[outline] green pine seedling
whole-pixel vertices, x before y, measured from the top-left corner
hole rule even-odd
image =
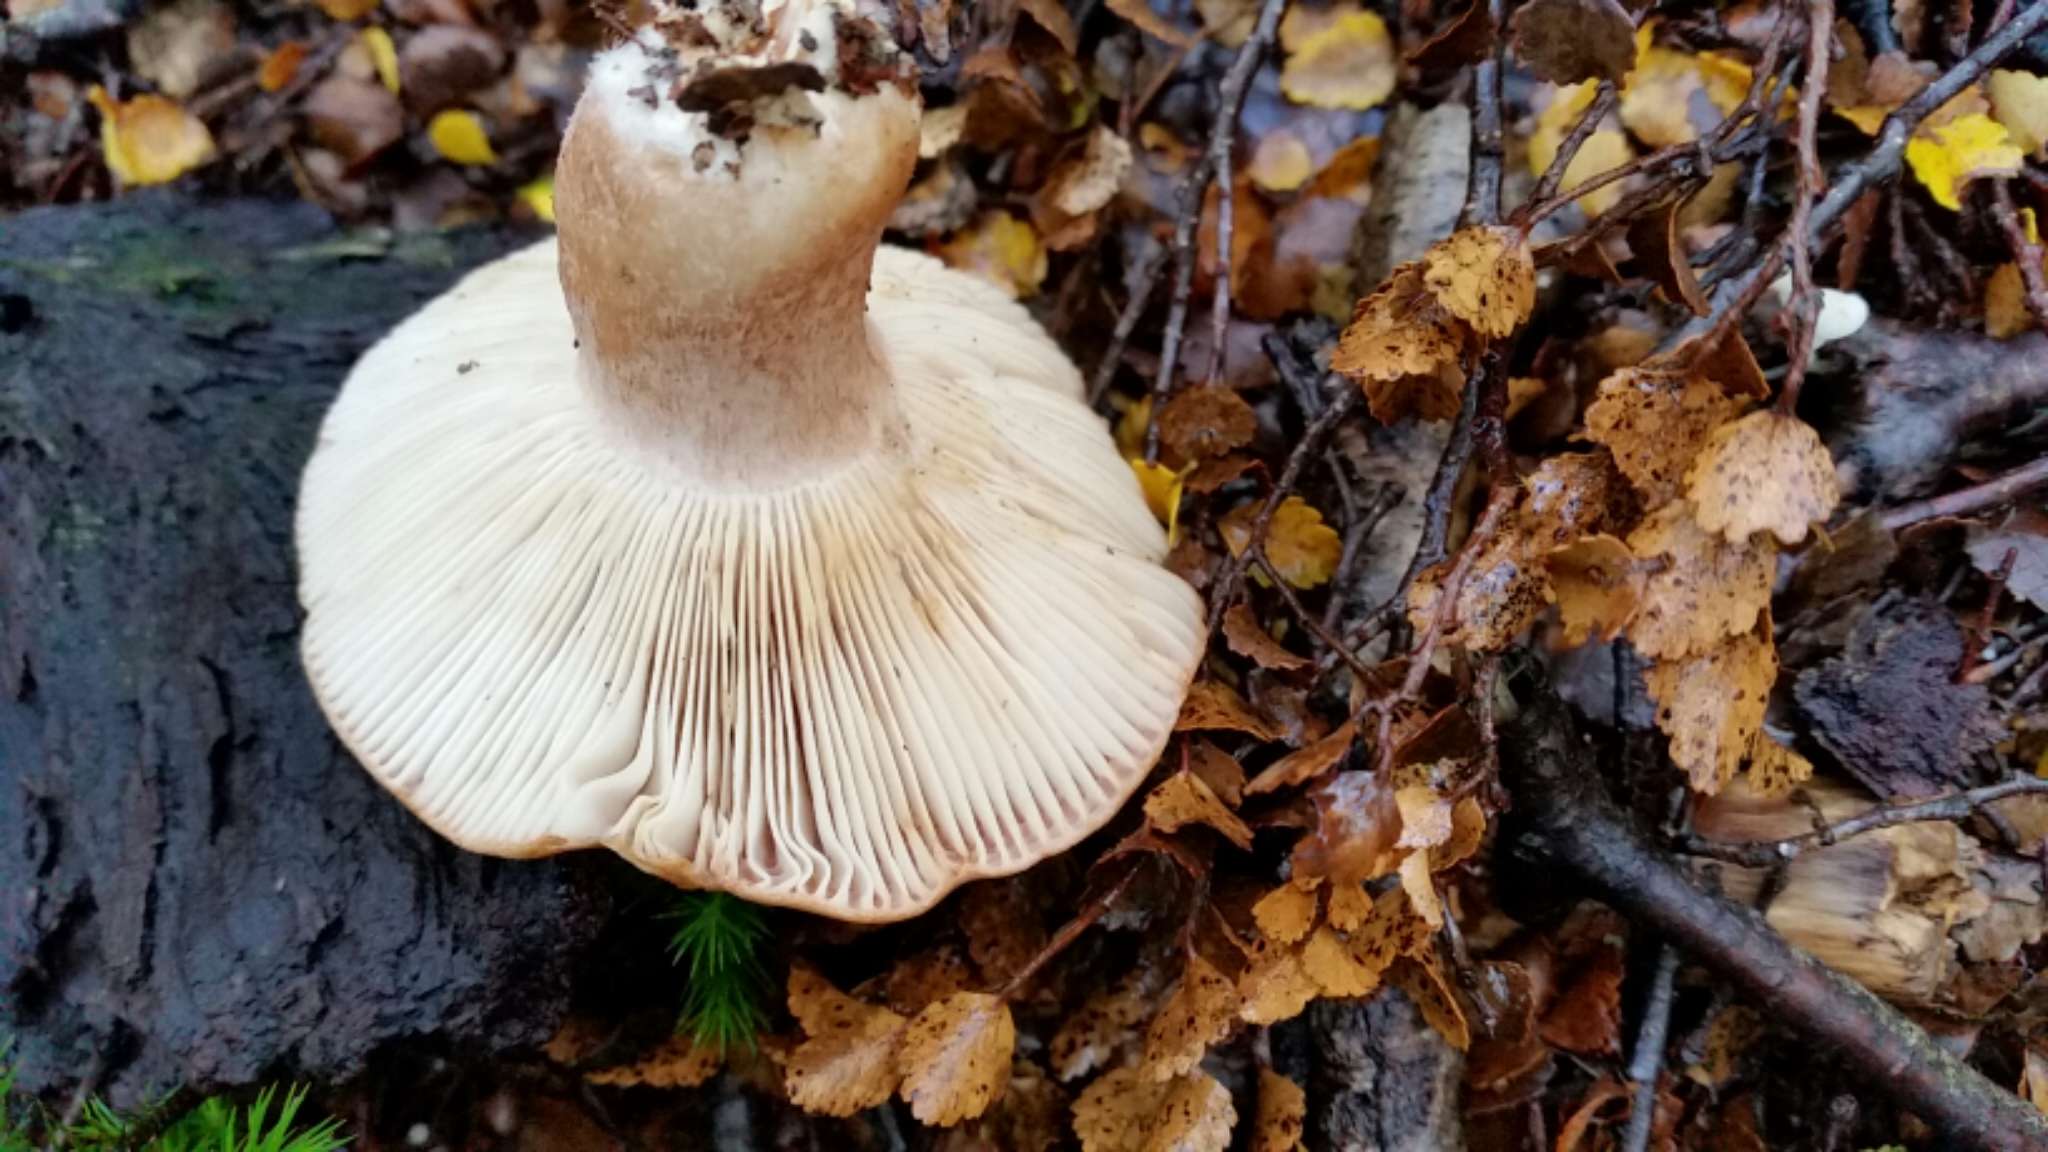
[[[751,1051],[764,1021],[760,1001],[767,981],[757,953],[767,927],[759,909],[724,892],[684,893],[676,908],[663,916],[678,922],[668,947],[672,963],[686,967],[688,982],[677,1030],[688,1033],[696,1044],[723,1052],[742,1045]]]

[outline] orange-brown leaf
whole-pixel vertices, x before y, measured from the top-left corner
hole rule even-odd
[[[1330,889],[1326,919],[1332,927],[1343,933],[1354,933],[1371,918],[1375,909],[1374,898],[1362,884],[1337,884]]]
[[[1319,885],[1311,880],[1297,879],[1277,886],[1256,902],[1252,909],[1252,915],[1261,932],[1267,939],[1280,944],[1293,944],[1305,937],[1313,925],[1317,910]]]
[[[1429,290],[1421,263],[1401,266],[1384,286],[1360,300],[1332,358],[1332,368],[1365,386],[1374,417],[1390,425],[1412,412],[1427,420],[1448,420],[1457,414],[1461,399],[1462,373],[1460,369],[1466,331]]]
[[[1327,925],[1313,932],[1303,947],[1301,958],[1304,969],[1310,978],[1327,996],[1345,998],[1368,995],[1379,988],[1381,970],[1360,959],[1349,943]]]
[[[1470,1046],[1470,1031],[1464,1014],[1450,980],[1434,958],[1424,961],[1403,957],[1388,971],[1388,982],[1406,993],[1416,1004],[1426,1021],[1455,1049],[1463,1051]]]
[[[1319,784],[1312,793],[1318,816],[1317,827],[1298,841],[1292,857],[1296,877],[1329,879],[1333,884],[1355,884],[1383,873],[1383,864],[1399,835],[1399,814],[1390,785],[1378,773],[1354,771],[1342,773]]]
[[[1192,686],[1175,726],[1177,731],[1216,730],[1239,732],[1264,741],[1278,738],[1279,732],[1270,722],[1257,715],[1235,690],[1216,680],[1202,680]]]
[[[697,1045],[687,1033],[675,1033],[634,1062],[587,1073],[585,1078],[593,1084],[627,1086],[642,1085],[660,1088],[688,1088],[702,1084],[718,1071],[723,1062],[722,1052],[714,1047]]]
[[[1257,1025],[1267,1025],[1296,1017],[1321,991],[1320,985],[1309,973],[1300,955],[1294,950],[1266,944],[1256,950],[1251,961],[1240,975],[1237,984],[1240,1020]]]
[[[1190,953],[1181,981],[1147,1029],[1142,1067],[1154,1082],[1163,1082],[1192,1071],[1210,1046],[1227,1036],[1234,1024],[1240,1004],[1234,984],[1198,953]]]
[[[921,1123],[948,1128],[961,1120],[981,1115],[1001,1094],[1009,1079],[1016,1034],[1009,1008],[999,997],[983,993],[961,992],[928,1007],[905,1029],[897,1055],[897,1067],[902,1077],[901,1095]]]
[[[1679,494],[1685,474],[1713,431],[1733,417],[1739,405],[1705,376],[1660,368],[1627,368],[1605,377],[1585,418],[1588,438],[1607,447],[1619,467],[1651,507],[1663,504]]]
[[[1510,335],[1528,319],[1535,302],[1535,269],[1526,239],[1518,230],[1494,226],[1475,226],[1457,231],[1428,250],[1424,258],[1424,282],[1445,310],[1480,334],[1497,339]]]
[[[1298,785],[1321,776],[1340,763],[1356,739],[1356,723],[1348,722],[1324,737],[1283,757],[1263,770],[1245,786],[1245,795],[1259,795]]]
[[[1231,650],[1250,659],[1261,668],[1278,671],[1295,671],[1310,665],[1311,661],[1288,650],[1268,633],[1247,604],[1240,602],[1226,611],[1223,622],[1224,636]]]
[[[1688,497],[1702,526],[1739,543],[1766,529],[1788,546],[1803,542],[1811,525],[1825,521],[1840,500],[1833,459],[1813,428],[1800,419],[1767,407],[1713,431],[1687,477]]]
[[[1545,561],[1562,628],[1562,643],[1567,647],[1580,645],[1595,637],[1606,643],[1620,633],[1634,617],[1641,599],[1645,573],[1626,543],[1612,535],[1592,535],[1550,553]]]
[[[1137,1028],[1152,1013],[1152,968],[1141,966],[1130,970],[1112,986],[1090,997],[1078,1010],[1069,1014],[1055,1034],[1050,1045],[1051,1067],[1056,1077],[1065,1082],[1108,1064],[1119,1049],[1138,1040]]]
[[[1662,567],[1646,576],[1638,611],[1628,631],[1635,648],[1656,660],[1673,660],[1712,649],[1724,638],[1746,633],[1769,604],[1773,569],[1773,551],[1768,538],[1736,545],[1699,527],[1682,501],[1661,508],[1627,538],[1630,550],[1639,561],[1662,563]]]
[[[1657,724],[1669,738],[1673,762],[1688,773],[1693,789],[1706,794],[1716,793],[1735,775],[1761,727],[1771,687],[1776,678],[1777,662],[1767,613],[1760,618],[1755,629],[1727,639],[1699,655],[1655,663],[1645,672],[1648,691],[1658,705]]]
[[[1141,1152],[1226,1152],[1237,1115],[1229,1092],[1220,1082],[1205,1073],[1197,1071],[1173,1080],[1167,1090]]]
[[[1145,1077],[1136,1066],[1124,1066],[1105,1073],[1083,1090],[1074,1105],[1074,1129],[1084,1152],[1143,1152],[1147,1132],[1170,1088]]]
[[[1813,765],[1797,751],[1775,741],[1760,728],[1753,741],[1747,778],[1751,789],[1761,796],[1769,797],[1786,794],[1812,777]]]
[[[1262,1066],[1259,1075],[1256,1127],[1253,1137],[1252,1152],[1299,1152],[1302,1146],[1307,1104],[1304,1090],[1291,1079]]]
[[[808,1037],[790,1053],[785,1066],[786,1085],[792,1102],[810,1113],[834,1116],[850,1116],[887,1100],[898,1084],[895,1055],[905,1024],[904,1018],[887,1009],[866,1004],[841,992],[808,967],[792,967],[788,983],[788,1007]]]
[[[1191,388],[1176,394],[1160,412],[1159,429],[1162,442],[1170,452],[1184,460],[1196,460],[1222,456],[1251,442],[1257,431],[1257,419],[1249,404],[1234,390],[1220,385]]]
[[[1468,796],[1459,800],[1453,810],[1451,835],[1444,842],[1429,849],[1429,866],[1432,872],[1441,872],[1470,858],[1482,844],[1487,827],[1485,811],[1477,799]]]
[[[1155,829],[1167,833],[1175,832],[1189,824],[1198,823],[1211,828],[1242,849],[1249,850],[1252,844],[1252,831],[1238,816],[1228,808],[1209,786],[1191,772],[1183,770],[1175,773],[1153,790],[1144,803],[1145,814]]]

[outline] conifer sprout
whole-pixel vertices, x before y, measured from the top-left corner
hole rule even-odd
[[[893,920],[924,910],[963,880],[1012,873],[1074,844],[1116,812],[1159,756],[1205,643],[1202,607],[1194,591],[1159,565],[1166,542],[1070,363],[1023,309],[995,288],[878,240],[917,160],[919,103],[907,60],[848,0],[789,0],[762,8],[712,0],[668,9],[596,61],[556,168],[558,236],[476,271],[368,351],[344,384],[304,475],[297,523],[306,669],[327,716],[364,767],[427,823],[466,849],[520,858],[603,844],[669,881],[853,920]]]

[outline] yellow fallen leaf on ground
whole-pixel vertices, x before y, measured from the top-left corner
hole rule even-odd
[[[1643,576],[1626,544],[1612,535],[1591,535],[1547,555],[1546,564],[1563,631],[1562,644],[1571,648],[1596,638],[1604,643],[1613,640],[1633,619],[1640,600]]]
[[[522,186],[516,192],[517,198],[531,210],[538,219],[550,223],[554,222],[554,173],[550,171]]]
[[[1541,176],[1554,162],[1565,138],[1597,94],[1597,84],[1591,80],[1556,89],[1552,98],[1539,114],[1528,145],[1528,160],[1532,175]],[[1587,138],[1566,168],[1560,191],[1569,192],[1597,176],[1631,162],[1635,152],[1622,131],[1612,127],[1599,127]],[[1617,181],[1578,198],[1577,206],[1589,216],[1596,216],[1617,204],[1624,192],[1623,182]]]
[[[791,1051],[785,1065],[786,1088],[792,1101],[810,1113],[832,1116],[850,1116],[887,1101],[899,1083],[894,1056],[907,1021],[893,1011],[848,997],[807,967],[792,967],[788,982],[788,1007],[808,1037]]]
[[[2021,71],[1999,69],[1991,72],[1986,83],[1993,115],[2007,130],[2014,144],[2029,155],[2040,156],[2048,143],[2048,78]]]
[[[1251,961],[1238,978],[1239,1018],[1249,1024],[1268,1025],[1297,1017],[1321,992],[1321,988],[1309,974],[1299,954],[1291,949],[1264,943],[1253,950]]]
[[[315,0],[319,9],[332,20],[345,22],[360,19],[375,11],[379,6],[381,0]]]
[[[1246,174],[1261,191],[1278,194],[1291,193],[1302,187],[1315,173],[1314,158],[1307,144],[1299,137],[1283,129],[1275,129],[1260,139],[1253,152]]]
[[[1225,1038],[1235,1025],[1240,1002],[1234,984],[1198,953],[1189,953],[1182,979],[1147,1029],[1142,1066],[1147,1076],[1156,1082],[1165,1082],[1193,1071],[1209,1047]]]
[[[938,254],[951,267],[981,276],[1005,289],[1013,298],[1024,299],[1036,294],[1048,271],[1048,256],[1041,237],[1030,223],[999,209],[983,212],[974,222],[941,247]]]
[[[2035,322],[2027,306],[2024,278],[2017,263],[2008,262],[1997,267],[1985,283],[1984,314],[1986,334],[1995,339],[2006,340],[2035,328]],[[2048,260],[2043,260],[2044,273],[2048,273]]]
[[[168,183],[210,160],[215,154],[214,142],[205,124],[177,103],[158,95],[144,94],[124,102],[116,102],[97,84],[88,90],[88,98],[101,115],[101,141],[105,165],[124,186],[144,186]]]
[[[1328,582],[1341,559],[1342,542],[1336,531],[1325,523],[1319,511],[1298,497],[1289,496],[1276,508],[1264,542],[1264,555],[1276,574],[1295,588],[1310,589]],[[1240,555],[1249,544],[1258,505],[1249,502],[1227,513],[1218,527],[1233,555]]]
[[[1740,405],[1705,375],[1662,368],[1640,367],[1623,369],[1603,378],[1585,417],[1587,439],[1607,447],[1617,465],[1649,506],[1658,506],[1677,496],[1693,461],[1711,433],[1734,416]]]
[[[1399,64],[1387,25],[1379,15],[1346,2],[1328,10],[1322,26],[1297,38],[1297,43],[1290,47],[1281,74],[1282,92],[1293,102],[1326,108],[1370,109],[1379,105],[1394,91]]]
[[[606,1068],[588,1073],[585,1078],[593,1084],[627,1086],[642,1085],[660,1088],[694,1087],[703,1083],[719,1070],[724,1058],[719,1048],[698,1045],[686,1032],[672,1036],[631,1064]]]
[[[1010,1077],[1016,1030],[1008,1006],[996,996],[975,992],[960,992],[926,1008],[905,1030],[897,1055],[897,1067],[902,1076],[901,1095],[919,1122],[947,1128],[963,1119],[979,1116],[1000,1096]]]
[[[1404,957],[1389,970],[1388,982],[1408,995],[1416,1004],[1424,1018],[1454,1049],[1465,1051],[1471,1041],[1469,1027],[1451,981],[1435,958],[1419,960]]]
[[[1769,605],[1775,551],[1768,537],[1745,544],[1736,544],[1699,526],[1686,503],[1677,500],[1660,509],[1628,536],[1627,544],[1639,562],[1662,565],[1645,578],[1637,613],[1627,632],[1637,650],[1654,659],[1669,661],[1713,650],[1731,636],[1747,633]]]
[[[1268,939],[1281,944],[1293,944],[1305,937],[1314,923],[1318,900],[1318,886],[1312,882],[1290,881],[1274,888],[1253,905],[1252,915],[1262,934]]]
[[[1772,739],[1760,728],[1753,741],[1748,778],[1749,786],[1761,796],[1783,795],[1811,778],[1814,766],[1797,751]]]
[[[1688,773],[1694,791],[1714,795],[1734,777],[1760,729],[1778,665],[1767,613],[1755,628],[1727,639],[1697,656],[1655,663],[1644,675],[1649,694],[1658,703],[1657,725],[1668,735],[1673,763]]]
[[[430,121],[428,129],[429,139],[442,157],[463,166],[488,166],[496,163],[498,159],[480,117],[474,111],[454,109],[440,112]]]
[[[1084,1090],[1074,1105],[1074,1129],[1084,1152],[1225,1152],[1236,1116],[1229,1091],[1208,1074],[1199,1072],[1162,1083],[1153,1082],[1129,1065],[1106,1073]]]
[[[1332,369],[1362,384],[1374,417],[1386,425],[1412,414],[1431,421],[1446,421],[1457,415],[1462,393],[1462,359],[1467,332],[1464,326],[1429,289],[1423,267],[1420,262],[1399,267],[1382,287],[1360,300],[1332,358]]]
[[[1173,1081],[1154,1121],[1154,1126],[1143,1147],[1143,1152],[1226,1152],[1237,1115],[1229,1090],[1211,1076],[1198,1071]]]
[[[2018,174],[2026,158],[2003,124],[1982,113],[1960,117],[1927,133],[1918,133],[1907,142],[1906,155],[1908,166],[1938,205],[1960,211],[1962,187],[1972,180],[1986,176]]]
[[[1133,457],[1128,462],[1139,483],[1148,507],[1158,521],[1167,528],[1169,546],[1177,542],[1178,513],[1182,498],[1185,473],[1155,462],[1148,463],[1141,457]]]
[[[1269,1068],[1261,1067],[1259,1075],[1256,1121],[1252,1152],[1297,1152],[1302,1146],[1307,1104],[1304,1090],[1292,1080],[1275,1072]]]
[[[371,63],[381,84],[391,93],[396,94],[401,91],[401,79],[396,48],[390,33],[382,27],[368,27],[359,33],[357,39]]]
[[[1688,495],[1700,525],[1740,544],[1754,533],[1769,530],[1786,546],[1803,542],[1811,525],[1825,521],[1840,500],[1833,460],[1814,428],[1801,420],[1766,407],[1714,430],[1687,476]]]
[[[1191,824],[1202,824],[1216,831],[1242,849],[1249,850],[1252,844],[1252,831],[1215,793],[1207,784],[1188,771],[1178,771],[1163,782],[1146,797],[1144,809],[1148,821],[1161,832],[1172,833]]]
[[[1528,319],[1535,302],[1535,269],[1525,235],[1515,229],[1479,226],[1462,229],[1430,248],[1424,256],[1424,282],[1446,310],[1478,332],[1497,339],[1510,335]]]

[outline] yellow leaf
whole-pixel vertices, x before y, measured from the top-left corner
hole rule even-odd
[[[117,103],[98,84],[88,90],[88,98],[101,114],[101,137],[104,162],[124,186],[143,186],[167,183],[212,159],[215,144],[205,124],[174,101],[152,94],[140,95],[129,101]]]
[[[785,1065],[786,1088],[793,1103],[811,1113],[832,1116],[850,1116],[885,1102],[898,1086],[895,1054],[906,1020],[886,1008],[866,1004],[839,991],[811,969],[793,966],[788,979],[788,1007],[808,1037],[791,1051]]]
[[[921,1123],[948,1128],[961,1120],[979,1116],[999,1097],[1010,1079],[1016,1030],[1007,1004],[994,995],[963,991],[927,1007],[905,1030],[897,1056],[897,1067],[903,1078],[901,1095]]]
[[[1813,765],[1796,750],[1778,743],[1760,728],[1753,739],[1748,778],[1750,787],[1761,796],[1781,796],[1812,777]]]
[[[1291,193],[1301,188],[1315,173],[1313,156],[1307,144],[1299,137],[1283,129],[1276,129],[1266,134],[1255,147],[1247,172],[1254,185],[1269,193]]]
[[[1681,372],[1661,367],[1624,368],[1603,378],[1585,416],[1586,438],[1609,449],[1620,469],[1653,508],[1679,495],[1687,471],[1712,432],[1733,417],[1740,405],[1702,372]]]
[[[1202,1071],[1157,1084],[1141,1074],[1139,1068],[1127,1066],[1108,1072],[1089,1085],[1074,1103],[1074,1128],[1083,1152],[1225,1152],[1236,1116],[1228,1089]]]
[[[1140,1152],[1226,1152],[1237,1115],[1229,1090],[1211,1076],[1198,1071],[1174,1081],[1168,1090]]]
[[[2048,144],[2048,79],[2025,72],[1999,69],[1991,72],[1987,86],[1994,116],[2008,131],[2015,145],[2028,154],[2038,156]]]
[[[1657,725],[1668,735],[1673,763],[1688,773],[1693,790],[1711,796],[1732,780],[1760,729],[1778,665],[1766,614],[1756,628],[1728,639],[1698,656],[1653,664],[1644,677],[1650,696],[1658,703]]]
[[[437,114],[430,122],[428,130],[430,140],[439,154],[452,162],[466,166],[489,166],[498,161],[481,120],[475,112],[466,110],[448,110]]]
[[[1637,650],[1656,660],[1673,660],[1714,650],[1729,637],[1748,632],[1768,607],[1776,552],[1770,536],[1739,544],[1704,529],[1691,517],[1689,505],[1676,500],[1655,512],[1626,539],[1636,559],[1661,565],[1645,579],[1636,617],[1627,632]]]
[[[1148,463],[1141,457],[1133,457],[1128,462],[1139,483],[1148,507],[1159,521],[1167,528],[1169,546],[1178,542],[1177,525],[1185,475],[1158,463]]]
[[[1832,457],[1811,425],[1766,407],[1713,431],[1687,476],[1688,497],[1702,526],[1740,544],[1755,532],[1770,530],[1784,545],[1796,545],[1805,539],[1810,525],[1825,521],[1840,499]]]
[[[1463,380],[1462,360],[1467,329],[1430,290],[1422,261],[1399,266],[1384,285],[1359,301],[1351,321],[1343,332],[1331,363],[1332,369],[1362,384],[1375,419],[1390,425],[1412,413],[1430,422],[1450,420],[1459,410]]]
[[[991,210],[981,214],[973,223],[941,247],[939,255],[949,266],[981,276],[1002,287],[1014,298],[1022,299],[1034,295],[1047,274],[1048,260],[1043,240],[1030,223],[1001,210]]]
[[[1450,980],[1434,957],[1422,961],[1405,957],[1391,968],[1388,974],[1389,982],[1403,991],[1414,1001],[1427,1022],[1454,1048],[1463,1051],[1470,1045],[1469,1027]]]
[[[1448,312],[1488,337],[1501,338],[1512,334],[1530,315],[1535,299],[1535,270],[1526,239],[1518,230],[1499,227],[1472,227],[1461,230],[1431,247],[1424,256],[1426,285]]]
[[[1277,886],[1254,904],[1252,914],[1261,932],[1266,938],[1281,944],[1292,944],[1303,938],[1313,925],[1317,904],[1317,885],[1312,881],[1305,882],[1297,880]]]
[[[1325,524],[1319,511],[1298,497],[1288,496],[1276,509],[1264,541],[1264,554],[1275,572],[1290,585],[1304,590],[1320,586],[1331,578],[1341,557],[1342,541],[1336,531]],[[1233,555],[1240,555],[1249,544],[1257,506],[1245,503],[1225,516],[1218,527]]]
[[[720,1049],[697,1045],[685,1032],[673,1035],[631,1064],[606,1068],[588,1073],[586,1079],[593,1084],[626,1086],[641,1085],[660,1088],[694,1087],[704,1082],[717,1072],[724,1060]]]
[[[392,37],[383,27],[372,27],[364,28],[358,35],[358,40],[371,61],[380,81],[387,90],[394,94],[399,93],[401,85],[397,54]]]
[[[1181,981],[1147,1029],[1142,1067],[1154,1082],[1164,1082],[1193,1071],[1209,1047],[1229,1034],[1237,1018],[1239,1000],[1234,984],[1197,953],[1190,953]]]
[[[1927,133],[1917,134],[1907,142],[1906,158],[1910,168],[1938,205],[1960,211],[1961,187],[1973,179],[1989,175],[2012,175],[2018,173],[2026,158],[2003,124],[1979,112],[1958,118]]]
[[[1986,334],[1995,339],[2006,340],[2032,329],[2034,322],[2025,302],[2024,278],[2017,263],[2008,262],[1996,268],[1986,283],[1984,309]],[[2044,262],[2044,270],[2048,270],[2048,262]]]
[[[1221,834],[1241,849],[1250,850],[1253,838],[1251,830],[1215,793],[1209,786],[1191,772],[1183,770],[1175,773],[1150,793],[1143,806],[1148,822],[1161,832],[1172,833],[1190,824],[1202,824]]]
[[[1258,1097],[1253,1152],[1296,1152],[1303,1147],[1302,1140],[1307,1104],[1304,1090],[1292,1080],[1262,1066],[1259,1074]]]
[[[318,8],[331,19],[344,22],[356,20],[366,16],[378,8],[380,0],[316,0]]]
[[[1597,83],[1588,81],[1555,90],[1555,95],[1539,115],[1527,149],[1532,174],[1541,176],[1555,159],[1567,134],[1596,96]],[[1634,158],[1633,149],[1622,132],[1605,126],[1589,136],[1566,169],[1560,188],[1567,193],[1606,171],[1623,166]],[[1624,193],[1623,182],[1616,181],[1577,199],[1577,205],[1589,216],[1596,216],[1614,206]]]
[[[1268,1025],[1298,1016],[1321,992],[1321,988],[1309,974],[1299,954],[1286,948],[1263,944],[1253,950],[1252,959],[1238,978],[1237,991],[1240,998],[1239,1019],[1251,1024]]]
[[[1326,23],[1301,37],[1290,50],[1280,76],[1283,93],[1292,101],[1317,107],[1364,110],[1378,106],[1393,92],[1399,64],[1387,26],[1378,14],[1348,3],[1329,10]]]
[[[529,208],[539,219],[550,223],[554,222],[554,175],[551,171],[518,188],[516,197]]]

